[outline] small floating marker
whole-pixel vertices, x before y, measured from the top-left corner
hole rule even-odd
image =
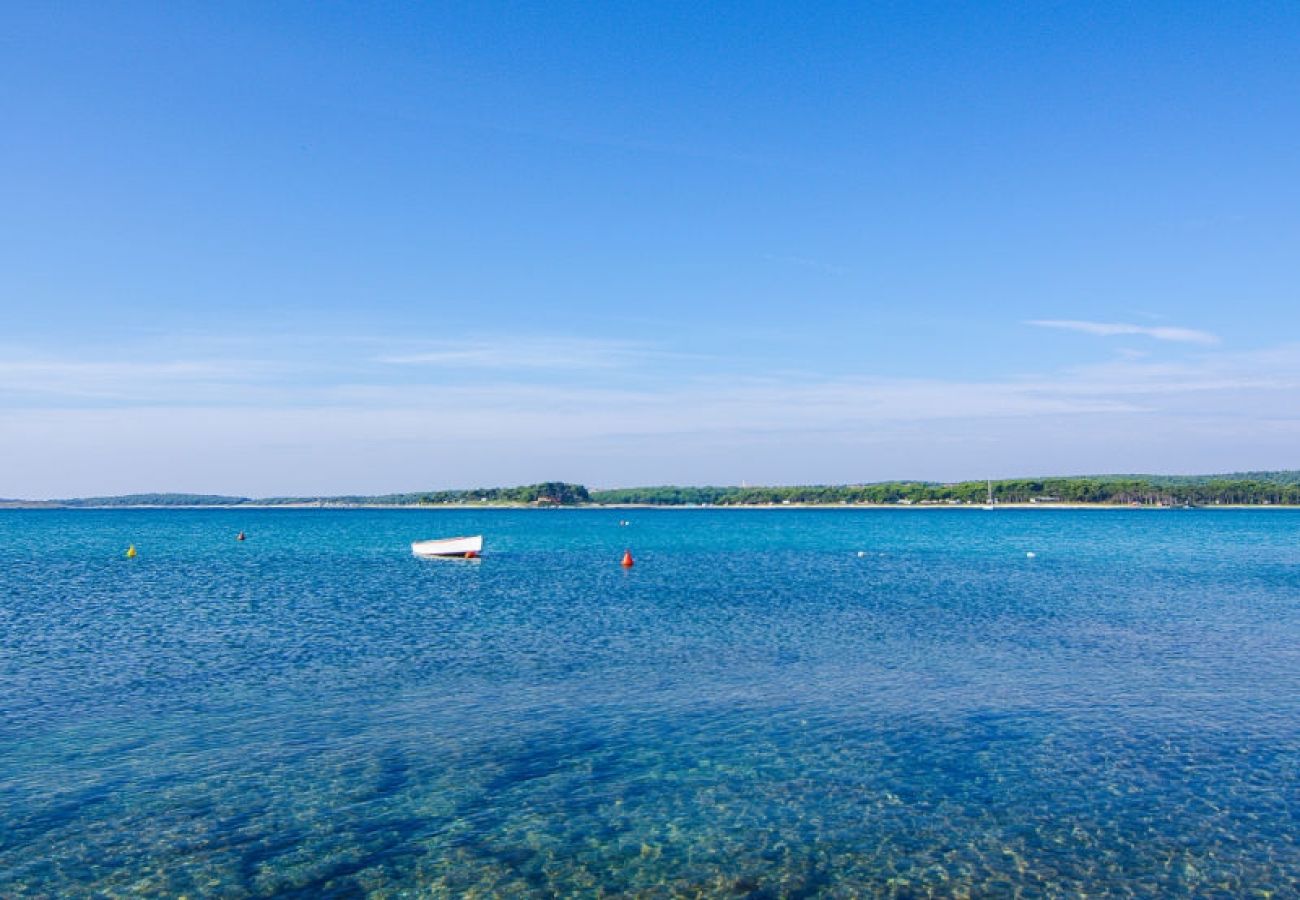
[[[858,558],[863,558],[867,555],[866,551],[859,550],[856,554]]]
[[[625,568],[629,568],[634,565],[634,561],[629,549],[625,551],[620,564]]]
[[[246,540],[246,536],[245,532],[241,530],[238,533],[236,537],[236,541],[241,541],[241,542]]]
[[[1027,553],[1026,551],[1026,557],[1029,558],[1034,558],[1036,557],[1036,553],[1032,551],[1028,551]]]
[[[133,544],[130,544],[125,552],[125,558],[135,558],[137,555],[137,551]]]

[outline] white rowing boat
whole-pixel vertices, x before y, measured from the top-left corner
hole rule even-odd
[[[476,558],[481,554],[483,540],[482,535],[413,542],[411,546],[414,555],[422,557],[445,557]]]

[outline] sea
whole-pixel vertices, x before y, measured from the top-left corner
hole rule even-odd
[[[1279,509],[554,510],[434,509],[0,510],[0,897],[31,897],[1277,897],[1300,897],[1300,511]],[[479,561],[415,559],[410,541],[482,533],[486,547]]]

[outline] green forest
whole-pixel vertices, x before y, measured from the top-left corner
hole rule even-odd
[[[557,481],[518,486],[371,495],[253,498],[231,496],[161,493],[46,501],[0,501],[0,505],[72,507],[299,505],[345,506],[356,505],[405,506],[492,505],[573,506],[636,504],[667,506],[851,505],[859,504],[932,505],[969,505],[987,503],[991,483],[981,480],[945,484],[919,481],[898,481],[848,485],[766,486],[660,486],[590,490],[583,485]],[[1300,506],[1300,470],[1195,476],[1117,475],[1005,479],[991,481],[993,503],[1084,503],[1151,506],[1277,505]]]
[[[1220,476],[1163,478],[1142,476],[1097,476],[996,480],[991,482],[993,503],[1084,503],[1165,506],[1241,504],[1276,505],[1300,505],[1300,484],[1290,471],[1269,479],[1266,472],[1247,478]],[[694,488],[670,486],[591,491],[592,501],[602,504],[631,503],[659,505],[700,505],[733,506],[781,504],[895,504],[950,505],[985,504],[989,498],[989,481],[967,481],[949,484],[922,482],[890,482],[842,486],[705,487]]]

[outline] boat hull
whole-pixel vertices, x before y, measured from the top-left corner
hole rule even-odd
[[[413,542],[411,546],[414,555],[420,557],[475,557],[481,554],[483,539],[481,535],[473,536]]]

